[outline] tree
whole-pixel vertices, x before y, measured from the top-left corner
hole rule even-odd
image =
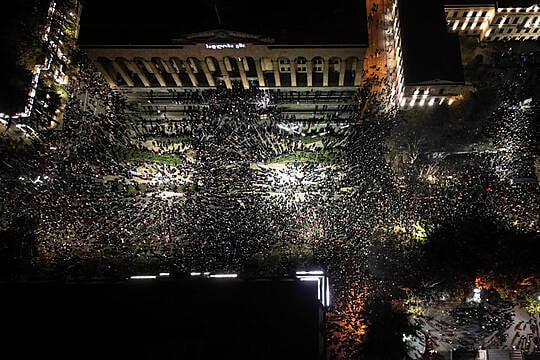
[[[361,358],[367,360],[400,360],[405,359],[409,350],[404,338],[415,334],[418,328],[410,322],[406,313],[401,307],[388,301],[377,298],[372,298],[366,305],[366,317],[368,324],[366,335],[364,340],[360,346],[360,350]]]
[[[29,29],[24,33],[23,37],[17,47],[17,54],[18,56],[17,63],[21,66],[30,71],[34,71],[34,66],[44,64],[47,52],[46,43],[43,42],[40,25],[35,27],[36,28]]]

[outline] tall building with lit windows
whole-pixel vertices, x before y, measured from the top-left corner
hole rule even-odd
[[[445,0],[445,11],[449,30],[465,35],[478,36],[481,41],[511,40],[538,40],[540,36],[540,1],[534,0]]]
[[[153,13],[153,7],[141,12],[145,16],[157,16],[166,24],[172,18],[173,26],[166,28],[157,24],[157,29],[142,30],[136,22],[139,15],[134,8],[127,8],[122,16],[133,24],[115,25],[116,18],[107,19],[107,13],[96,7],[99,2],[89,1],[82,9],[80,43],[112,88],[124,94],[143,118],[156,120],[165,117],[170,120],[184,119],[194,107],[199,106],[199,94],[218,86],[245,88],[256,87],[267,89],[285,116],[297,119],[338,119],[355,110],[355,97],[361,82],[364,55],[367,47],[367,25],[365,1],[337,0],[328,8],[294,2],[281,6],[269,6],[261,11],[248,0],[229,1],[194,1],[183,3],[181,21],[166,12]]]
[[[408,109],[416,107],[451,104],[462,97],[464,93],[472,89],[470,85],[466,83],[464,78],[459,40],[456,34],[449,33],[447,29],[443,3],[439,0],[426,1],[420,6],[413,2],[404,0],[396,0],[393,5],[392,11],[393,25],[392,29],[397,78],[396,88],[398,103],[402,109]]]

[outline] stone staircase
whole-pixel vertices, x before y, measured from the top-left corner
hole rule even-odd
[[[509,354],[509,356],[510,360],[523,360],[522,352],[519,350],[511,350]]]

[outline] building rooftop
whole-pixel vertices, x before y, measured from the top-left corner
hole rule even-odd
[[[174,39],[181,38],[185,35],[219,29],[258,35],[274,39],[276,44],[302,45],[331,45],[336,44],[367,45],[367,21],[365,0],[336,0],[325,6],[300,2],[275,3],[267,2],[256,3],[250,0],[214,0],[180,1],[174,2],[159,0],[146,3],[142,7],[138,4],[122,2],[122,6],[118,5],[111,6],[111,1],[99,0],[85,1],[82,12],[79,42],[83,45],[167,45]]]
[[[432,0],[424,2],[422,7],[416,6],[414,2],[401,0],[398,7],[400,16],[402,48],[405,84],[414,84],[435,81],[464,83],[464,78],[461,57],[459,40],[456,34],[448,34],[447,25],[442,0]]]
[[[5,312],[2,323],[6,333],[0,355],[14,353],[20,358],[44,357],[48,358],[109,359],[115,358],[152,359],[190,358],[199,359],[230,359],[234,358],[275,359],[282,358],[319,359],[319,332],[322,307],[318,301],[316,283],[295,281],[255,281],[224,279],[180,280],[134,280],[118,283],[36,283],[0,284],[1,297],[0,302]]]

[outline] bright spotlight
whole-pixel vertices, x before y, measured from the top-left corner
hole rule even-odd
[[[212,274],[211,273],[210,278],[237,278],[238,274]]]

